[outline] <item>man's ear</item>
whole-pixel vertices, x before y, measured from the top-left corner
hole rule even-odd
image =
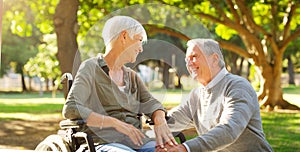
[[[213,65],[214,65],[218,66],[219,62],[220,58],[219,60],[219,57],[217,53],[214,53],[213,56]]]

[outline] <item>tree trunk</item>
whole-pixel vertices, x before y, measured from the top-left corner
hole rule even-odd
[[[287,102],[287,101],[283,99],[283,94],[281,86],[282,63],[282,55],[277,55],[274,64],[266,64],[259,67],[262,71],[261,70],[262,78],[261,85],[261,89],[259,93],[259,97],[260,105],[269,109],[269,110],[273,110],[273,108],[284,109],[291,109],[296,110],[300,109],[300,108]]]
[[[23,67],[25,65],[23,65],[19,63],[18,63],[16,68],[18,68],[16,70],[20,72],[21,76],[22,91],[21,92],[27,91],[27,88],[25,82],[24,74]]]
[[[50,89],[49,88],[49,78],[46,78],[45,80],[46,88],[47,93]]]
[[[58,50],[57,57],[59,61],[60,65],[61,72],[64,73],[68,72],[72,72],[73,63],[76,52],[78,49],[78,45],[76,39],[78,30],[77,17],[77,13],[79,5],[79,1],[77,0],[60,0],[60,1],[57,6],[56,9],[54,17],[54,24],[57,37],[57,42]],[[66,93],[67,91],[65,85],[63,90],[64,90],[65,96],[66,98]]]
[[[169,70],[171,66],[168,64],[164,62],[163,63],[163,83],[168,90],[169,86]]]
[[[289,84],[295,85],[295,81],[294,68],[291,58],[291,55],[290,55],[287,57],[288,61],[288,70],[289,80]]]

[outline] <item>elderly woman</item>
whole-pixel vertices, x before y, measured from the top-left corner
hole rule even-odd
[[[99,145],[95,147],[97,151],[154,151],[156,145],[163,146],[163,142],[167,142],[170,144],[177,144],[167,126],[165,118],[165,111],[161,103],[157,100],[149,93],[141,80],[133,70],[123,65],[130,62],[135,62],[138,54],[143,51],[142,44],[147,38],[146,32],[141,24],[133,18],[125,16],[116,16],[109,19],[104,25],[102,33],[106,48],[105,54],[87,60],[82,63],[74,80],[63,109],[63,116],[68,119],[76,119],[80,118],[86,120],[87,126],[83,131],[93,134],[93,140]],[[137,116],[138,113],[143,113],[153,119],[155,124],[156,142],[152,139],[147,137],[140,129],[140,121]]]

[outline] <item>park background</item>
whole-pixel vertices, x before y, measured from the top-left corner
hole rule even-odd
[[[187,96],[188,92],[198,85],[188,76],[184,62],[185,44],[188,39],[198,37],[207,37],[216,39],[223,49],[227,69],[234,74],[240,75],[248,79],[257,91],[262,111],[263,124],[267,139],[271,144],[275,151],[300,151],[300,115],[299,111],[300,101],[300,53],[299,49],[300,41],[300,6],[297,0],[283,0],[265,1],[261,0],[245,1],[208,1],[162,0],[158,1],[134,0],[123,1],[77,0],[1,0],[1,45],[0,118],[1,124],[0,137],[0,148],[23,149],[32,149],[47,136],[54,133],[59,129],[58,124],[62,119],[61,111],[64,100],[64,87],[59,83],[62,73],[69,72],[74,74],[80,62],[103,51],[103,42],[101,42],[101,26],[108,17],[114,15],[130,15],[143,23],[148,34],[148,43],[144,45],[144,52],[140,54],[135,65],[128,65],[138,72],[151,92],[168,108],[174,107]]]

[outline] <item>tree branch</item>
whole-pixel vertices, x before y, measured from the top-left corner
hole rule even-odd
[[[283,25],[284,23],[285,25],[283,26],[285,27],[283,33],[283,40],[284,40],[288,37],[290,29],[290,25],[293,17],[295,13],[297,6],[298,8],[298,3],[294,5],[289,2],[288,7],[287,11],[286,9],[288,15],[286,16],[284,16]],[[284,22],[285,22],[285,18],[287,18],[287,20],[285,24]],[[290,10],[290,11],[288,10],[289,8]]]
[[[227,41],[218,41],[220,45],[223,49],[230,50],[230,51],[240,55],[241,56],[248,59],[249,58],[251,58],[251,55],[247,52],[248,51],[234,44],[226,42]]]
[[[253,11],[246,7],[245,8],[245,3],[247,3],[243,0],[237,0],[236,3],[240,9],[240,10],[242,14],[245,18],[244,19],[243,17],[244,23],[248,29],[251,33],[256,33],[260,32],[264,35],[269,35],[269,33],[260,26],[259,26],[254,22],[253,17],[251,12]]]
[[[224,11],[223,11],[221,7],[220,8],[218,4],[220,4],[214,1],[211,1],[211,3],[216,10],[217,10],[218,14],[219,14],[223,17],[224,21],[228,20],[226,21],[230,20],[226,15]]]
[[[294,40],[300,36],[300,27],[298,27],[297,30],[294,30],[296,31],[284,40],[281,47],[280,46],[280,51],[284,51],[287,47],[290,42]]]
[[[229,8],[232,13],[237,24],[240,24],[241,20],[239,15],[237,11],[234,7],[234,5],[231,0],[226,0],[229,6]]]
[[[177,37],[185,41],[187,41],[191,39],[192,38],[190,38],[187,36],[177,31],[172,30],[167,28],[168,27],[159,28],[158,26],[150,24],[144,24],[145,27],[149,27],[151,29],[147,32],[152,33],[164,33],[164,34],[172,36]]]

